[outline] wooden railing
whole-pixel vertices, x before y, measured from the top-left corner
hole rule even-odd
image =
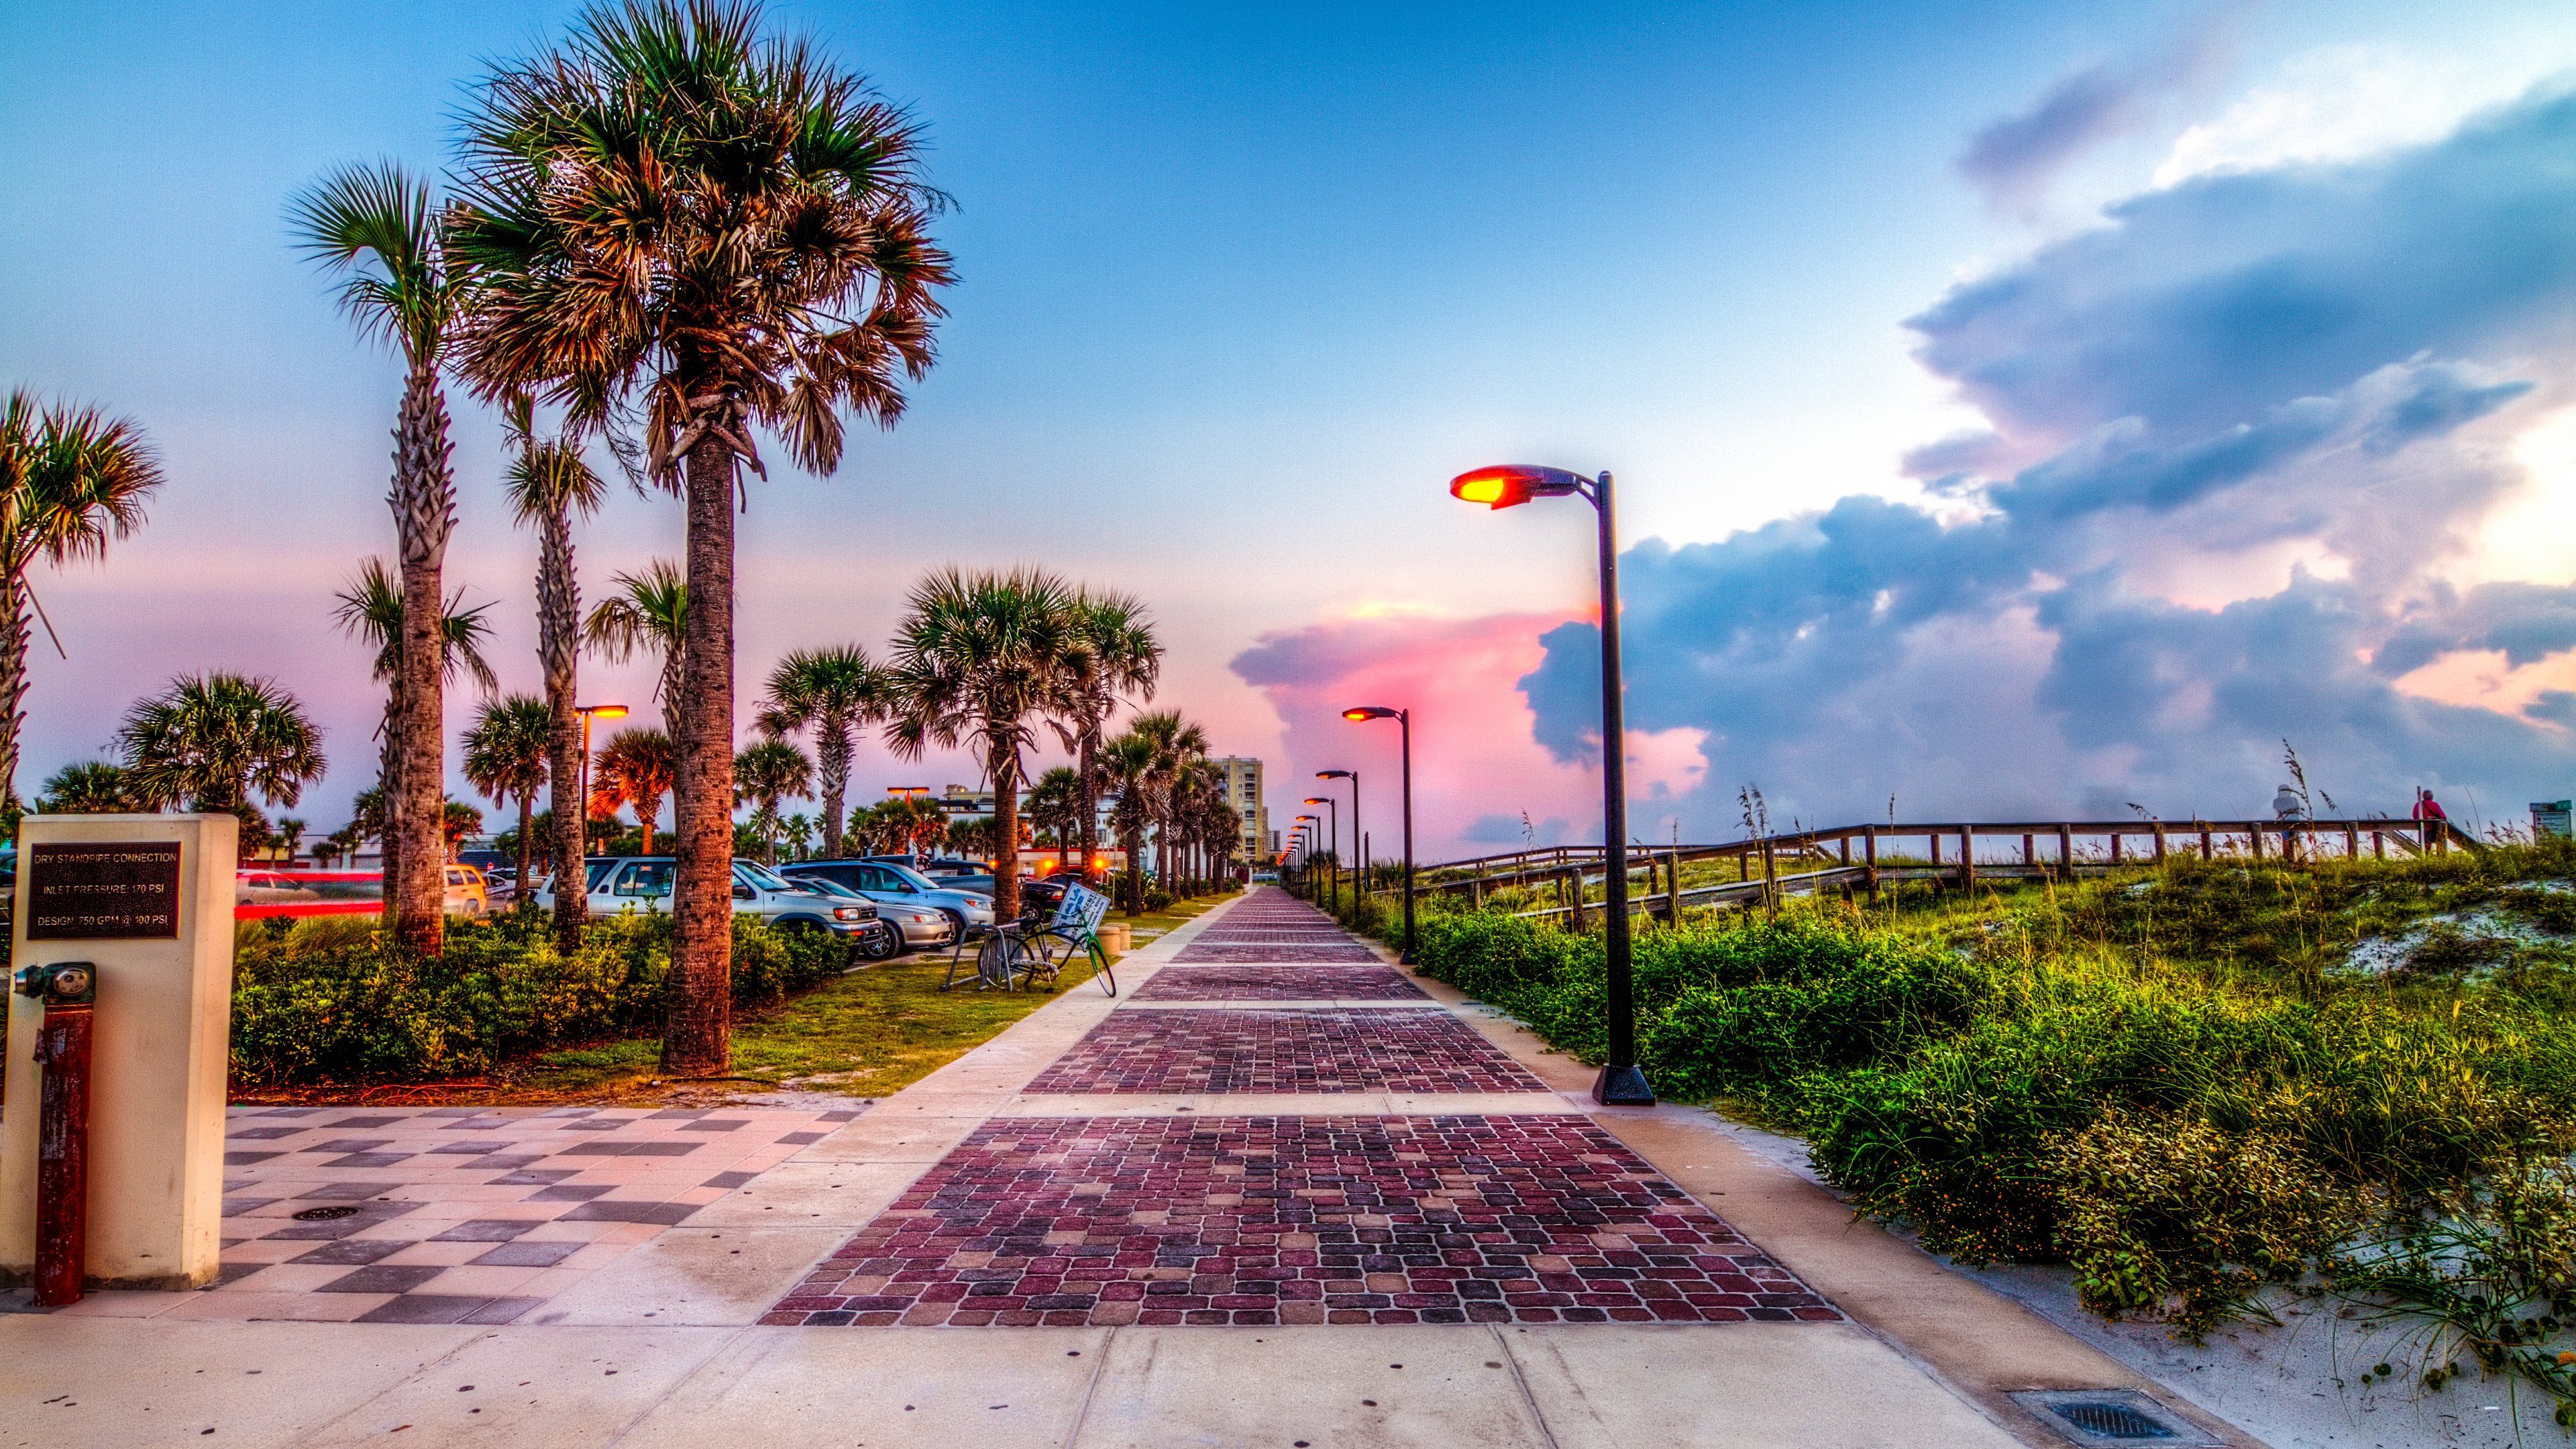
[[[1676,917],[1682,908],[1857,887],[1874,898],[1883,883],[1912,880],[1971,889],[1979,878],[2067,879],[2135,864],[2161,863],[2178,851],[2205,859],[2242,854],[2254,860],[2384,856],[2392,846],[2405,855],[2481,845],[2449,821],[2377,819],[2163,820],[1890,823],[1805,830],[1718,844],[1629,847],[1630,910]],[[1479,904],[1487,891],[1510,887],[1555,891],[1561,904],[1519,912],[1523,916],[1587,915],[1589,888],[1605,879],[1605,851],[1600,846],[1553,846],[1442,863],[1417,870],[1418,894],[1467,894]],[[1680,882],[1682,865],[1734,861],[1738,880],[1684,888]]]

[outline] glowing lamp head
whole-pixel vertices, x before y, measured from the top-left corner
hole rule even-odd
[[[577,712],[601,719],[613,719],[627,717],[631,712],[628,706],[620,704],[604,704],[578,708]]]
[[[1345,720],[1359,722],[1400,717],[1400,710],[1384,707],[1352,707],[1342,711],[1342,716]]]
[[[1349,770],[1335,769],[1317,771],[1316,778],[1325,779],[1356,778],[1355,772]]]
[[[1461,501],[1485,505],[1496,510],[1523,504],[1534,498],[1581,492],[1585,479],[1565,470],[1532,465],[1499,465],[1472,470],[1453,479],[1449,490]]]
[[[1309,805],[1320,805],[1335,802],[1330,802],[1323,797],[1307,797],[1300,802]]]

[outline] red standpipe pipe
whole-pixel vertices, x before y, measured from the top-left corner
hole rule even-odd
[[[44,1069],[40,1093],[36,1265],[34,1304],[40,1308],[75,1304],[84,1297],[87,1141],[93,1012],[89,1005],[49,1005],[37,1038],[36,1059]]]

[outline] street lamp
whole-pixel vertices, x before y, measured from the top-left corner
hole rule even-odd
[[[1350,770],[1330,769],[1317,772],[1316,777],[1320,780],[1347,778],[1353,791],[1354,819],[1352,838],[1354,849],[1354,858],[1352,863],[1355,907],[1364,899],[1367,887],[1365,876],[1367,863],[1360,848],[1363,832],[1360,804],[1360,778],[1358,772]]]
[[[576,706],[582,722],[582,753],[579,808],[585,834],[585,856],[587,852],[586,834],[590,805],[590,781],[592,750],[592,723],[594,718],[615,719],[627,717],[631,711],[624,704],[601,704],[590,706]],[[564,869],[566,875],[579,863],[567,863]]]
[[[1306,797],[1301,803],[1311,806],[1324,804],[1330,812],[1330,848],[1332,852],[1332,863],[1328,867],[1329,877],[1332,882],[1333,908],[1338,911],[1339,901],[1339,867],[1342,863],[1339,854],[1338,811],[1338,800],[1326,797]]]
[[[1603,767],[1609,1041],[1607,1061],[1593,1089],[1596,1100],[1606,1105],[1652,1105],[1656,1099],[1636,1061],[1625,841],[1623,688],[1620,664],[1613,477],[1607,470],[1592,480],[1562,469],[1527,465],[1504,465],[1477,469],[1457,476],[1449,487],[1454,497],[1500,510],[1541,497],[1582,496],[1596,508],[1601,621],[1602,733]]]
[[[1301,870],[1311,872],[1315,857],[1318,852],[1317,830],[1321,822],[1320,817],[1309,815],[1299,815],[1294,818],[1299,834],[1303,853]]]
[[[1409,710],[1374,706],[1360,706],[1342,710],[1342,718],[1355,723],[1394,718],[1400,725],[1401,761],[1402,828],[1404,861],[1404,947],[1400,960],[1406,964],[1414,963],[1416,947],[1414,869],[1410,777]]]

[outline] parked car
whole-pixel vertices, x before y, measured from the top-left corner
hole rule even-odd
[[[485,877],[477,867],[464,864],[451,864],[445,867],[445,909],[448,914],[479,917],[488,913],[490,906],[490,893]]]
[[[755,861],[737,857],[732,864],[734,910],[785,930],[825,930],[857,947],[878,936],[872,925],[878,913],[873,901],[854,901],[805,887],[782,878]],[[667,856],[593,858],[585,863],[589,909],[596,914],[668,911],[677,871],[676,857]],[[556,882],[551,879],[531,897],[541,907],[552,907]]]
[[[855,891],[822,877],[806,877],[793,882],[797,885],[867,907],[873,914],[869,931],[854,938],[854,953],[864,960],[882,961],[900,954],[911,944],[906,931],[921,932],[925,945],[945,944],[950,928],[947,917],[934,909],[899,906],[880,907]]]
[[[850,860],[798,862],[783,869],[790,879],[815,878],[832,880],[869,898],[882,908],[901,907],[936,909],[949,919],[953,940],[960,936],[971,939],[989,932],[994,924],[993,900],[989,895],[948,889],[905,865],[880,859],[854,859]]]

